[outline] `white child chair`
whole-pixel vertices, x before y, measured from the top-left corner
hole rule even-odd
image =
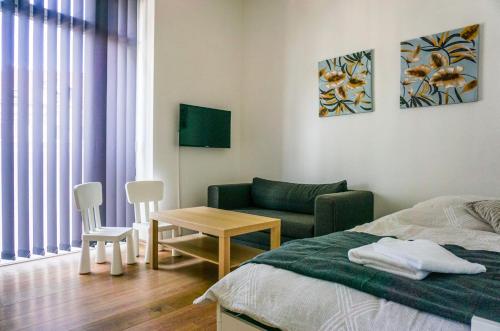
[[[113,254],[111,264],[111,275],[120,275],[123,273],[120,246],[120,241],[126,238],[127,246],[127,264],[135,264],[136,262],[134,251],[133,237],[132,228],[126,227],[102,227],[99,208],[103,201],[102,196],[102,187],[100,182],[90,182],[75,186],[73,190],[77,209],[81,212],[83,225],[82,244],[79,274],[86,274],[90,272],[90,260],[89,241],[97,241],[96,263],[102,263],[106,262],[105,241],[113,242]]]
[[[145,256],[145,263],[149,263],[150,257],[150,243],[149,226],[150,204],[152,201],[153,205],[153,211],[158,211],[158,203],[163,199],[164,183],[161,181],[134,181],[126,183],[126,190],[129,203],[134,205],[135,222],[133,223],[135,246],[135,252],[136,256],[139,256],[139,232],[147,233]],[[177,237],[177,227],[168,223],[163,222],[159,222],[158,227],[159,236],[163,239],[163,233],[166,231],[171,231],[173,237]],[[144,204],[144,213],[141,213],[141,204]],[[172,255],[174,256],[179,255],[173,250]]]

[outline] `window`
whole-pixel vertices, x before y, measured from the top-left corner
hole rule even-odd
[[[135,178],[135,125],[137,0],[0,0],[0,42],[2,46],[0,57],[0,132],[1,234],[2,260],[68,250],[81,244],[81,217],[74,207],[71,187],[83,182],[99,181],[103,184],[105,213],[102,218],[107,226],[124,226],[133,223],[133,211],[126,201],[124,183]]]

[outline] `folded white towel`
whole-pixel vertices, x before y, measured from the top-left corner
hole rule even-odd
[[[466,274],[474,274],[487,271],[482,264],[472,263],[458,257],[439,245],[431,241],[419,239],[418,240],[408,241],[387,237],[381,239],[376,243],[374,243],[349,250],[348,255],[350,261],[380,270],[396,274],[413,279],[420,280],[424,278],[431,272]]]

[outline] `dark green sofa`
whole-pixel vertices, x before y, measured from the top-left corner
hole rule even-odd
[[[368,191],[356,191],[348,190],[346,181],[333,184],[300,184],[272,181],[259,178],[254,178],[252,183],[213,185],[208,187],[208,207],[231,210],[281,219],[281,242],[297,239],[324,235],[333,232],[346,230],[373,220],[373,193]],[[269,231],[263,231],[235,237],[233,240],[250,246],[265,249],[269,249]]]

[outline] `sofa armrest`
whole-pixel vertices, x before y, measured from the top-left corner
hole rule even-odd
[[[373,193],[368,191],[347,191],[338,193],[319,195],[315,201],[315,226],[314,228],[315,236],[323,235],[334,232],[347,230],[361,224],[373,221],[374,215],[374,200]]]
[[[212,185],[208,187],[208,207],[210,207],[229,210],[234,209],[243,208],[251,206],[251,183],[243,183],[241,184],[234,184],[216,185]]]

